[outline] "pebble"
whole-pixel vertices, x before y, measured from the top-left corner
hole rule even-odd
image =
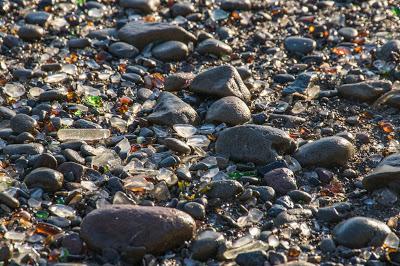
[[[199,120],[199,117],[196,111],[188,104],[182,101],[180,98],[169,92],[162,92],[159,97],[156,105],[153,112],[147,117],[148,121],[155,124],[166,125],[171,126],[175,124],[197,124]]]
[[[35,24],[40,26],[44,26],[48,21],[51,17],[51,14],[48,13],[44,11],[37,11],[35,12],[31,12],[25,15],[25,21],[30,24]]]
[[[44,152],[44,148],[42,144],[36,143],[31,143],[27,144],[10,144],[3,148],[3,152],[7,155],[20,155],[24,154],[31,155],[35,155],[40,154]]]
[[[395,57],[395,53],[399,53],[400,51],[400,40],[389,40],[381,47],[380,48],[377,53],[377,57],[381,60],[388,61],[392,61]]]
[[[184,29],[178,26],[170,24],[164,23],[149,23],[135,22],[131,22],[122,27],[118,32],[118,36],[120,40],[130,44],[141,50],[147,45],[153,42],[179,41],[185,43],[192,42],[196,42],[196,37]]]
[[[340,29],[339,29],[338,33],[347,41],[351,41],[358,36],[358,32],[357,29],[350,27],[344,27]]]
[[[193,79],[194,79],[195,75],[191,73],[175,73],[166,77],[165,81],[164,88],[167,91],[178,91],[188,86]]]
[[[238,98],[233,96],[229,96],[220,99],[216,101],[209,107],[206,117],[206,121],[213,122],[221,123],[225,123],[231,125],[238,125],[243,124],[251,120],[251,113],[245,102]]]
[[[152,55],[157,59],[165,62],[174,61],[178,61],[183,60],[188,56],[189,52],[189,50],[186,44],[182,42],[176,41],[168,41],[155,46],[152,50]]]
[[[295,180],[294,174],[290,169],[284,168],[279,168],[271,171],[265,174],[263,178],[263,183],[268,186],[272,187],[277,193],[281,195],[285,195],[289,192],[297,189],[296,178]]]
[[[247,124],[249,125],[243,125],[232,127],[221,132],[218,138],[215,146],[216,152],[234,161],[251,162],[259,164],[266,164],[275,161],[279,154],[291,153],[296,147],[296,145],[286,132],[279,129],[267,126],[255,125]]]
[[[119,58],[133,58],[139,53],[138,49],[131,45],[123,42],[116,42],[112,44],[111,44],[108,49],[111,54]]]
[[[183,154],[187,154],[191,152],[191,148],[184,142],[178,139],[174,138],[165,138],[163,144],[165,145],[170,149],[176,152]]]
[[[25,177],[24,182],[28,187],[33,188],[37,187],[49,192],[53,192],[57,191],[62,187],[63,183],[63,174],[53,169],[48,168],[44,167],[39,167],[41,168],[37,168],[32,171]]]
[[[335,227],[333,231],[333,237],[335,241],[339,244],[353,249],[358,248],[362,248],[370,246],[379,247],[377,246],[382,246],[386,238],[391,232],[390,228],[384,223],[374,219],[366,217],[352,217],[342,222]]]
[[[209,95],[217,97],[235,96],[247,102],[250,100],[250,93],[240,76],[237,70],[233,66],[227,65],[221,66],[205,70],[205,71],[197,75],[193,80],[190,85],[190,91],[201,94]]]
[[[190,14],[195,12],[195,8],[193,4],[189,2],[178,2],[174,4],[173,4],[171,8],[170,9],[171,13],[173,16],[174,17],[181,16],[185,17],[189,15]]]
[[[332,137],[326,137],[306,144],[300,147],[299,148],[294,155],[294,156],[299,162],[302,166],[321,166],[344,165],[348,163],[350,159],[354,156],[355,151],[355,147],[347,140],[341,137],[334,136]]]
[[[41,39],[45,33],[43,28],[37,25],[32,25],[29,24],[22,26],[19,28],[17,33],[20,38],[25,41],[33,41]]]
[[[198,220],[202,220],[205,218],[206,214],[205,208],[202,204],[195,202],[189,202],[185,204],[182,210],[187,213],[191,215],[194,219]]]
[[[10,121],[10,125],[13,131],[16,133],[33,132],[34,130],[37,126],[37,121],[30,116],[23,114],[18,114],[13,117],[12,117]]]
[[[233,180],[222,180],[220,181],[212,181],[209,185],[209,189],[207,192],[207,196],[212,199],[218,198],[224,200],[230,200],[236,196],[244,190],[242,185],[237,181]]]
[[[142,12],[146,13],[150,13],[156,11],[159,5],[160,5],[160,1],[158,0],[120,0],[119,3],[122,7],[126,8],[130,8],[139,10]]]
[[[176,247],[193,238],[196,228],[194,220],[187,214],[178,210],[169,208],[125,205],[115,205],[95,210],[86,215],[82,222],[80,234],[81,237],[89,247],[99,250],[106,248],[112,248],[120,251],[125,250],[130,246],[137,247],[144,247],[146,253],[150,253],[159,254]]]
[[[220,4],[220,7],[224,10],[230,11],[239,10],[250,10],[252,6],[252,4],[250,0],[222,0]]]
[[[232,48],[228,45],[221,41],[214,39],[207,39],[201,42],[200,42],[196,49],[197,52],[204,55],[210,54],[215,55],[221,57],[225,55],[229,55],[232,54]]]
[[[285,47],[287,51],[296,55],[305,55],[311,53],[316,47],[316,43],[313,39],[301,37],[289,37],[285,39],[284,44]]]
[[[347,98],[354,99],[360,101],[372,101],[377,99],[378,97],[392,89],[392,82],[385,80],[379,81],[368,81],[357,83],[349,84],[345,84],[338,87],[338,91],[341,96]]]
[[[9,207],[13,209],[19,208],[20,204],[18,200],[7,193],[5,192],[0,192],[0,203],[4,204]]]

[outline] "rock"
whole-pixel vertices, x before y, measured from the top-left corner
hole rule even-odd
[[[271,171],[264,175],[263,180],[264,184],[273,188],[278,194],[285,195],[289,192],[293,190],[297,189],[296,178],[295,180],[294,174],[290,169],[286,168],[279,168]]]
[[[298,190],[293,190],[289,192],[288,191],[288,196],[296,203],[310,203],[312,199],[312,196],[308,193],[304,191]]]
[[[214,39],[207,39],[198,44],[196,51],[200,53],[201,54],[212,54],[221,57],[221,56],[228,55],[232,53],[232,48],[228,45],[221,41]]]
[[[235,96],[247,102],[249,101],[251,96],[249,91],[246,86],[243,82],[237,70],[232,66],[228,65],[224,65],[209,69],[197,75],[192,82],[189,87],[191,91],[196,93],[209,95],[217,97]]]
[[[286,83],[295,81],[295,77],[293,75],[289,74],[278,74],[274,76],[274,82],[281,84],[285,84]]]
[[[112,206],[94,210],[87,215],[82,221],[80,234],[82,239],[93,249],[101,250],[105,248],[112,248],[119,251],[123,251],[129,247],[144,247],[147,253],[160,254],[166,251],[177,247],[181,245],[186,241],[190,240],[194,235],[196,228],[194,220],[187,214],[175,209],[160,207],[139,206],[129,205],[112,205]]]
[[[264,264],[267,260],[267,254],[263,251],[255,251],[251,252],[248,252],[239,254],[236,258],[235,261],[239,266],[262,266],[266,265]]]
[[[73,232],[62,237],[61,243],[62,247],[67,249],[72,255],[80,255],[83,249],[83,243],[78,233]]]
[[[12,144],[8,145],[5,147],[3,149],[4,154],[9,155],[20,155],[24,154],[31,155],[35,155],[40,154],[44,152],[44,148],[42,144],[36,143],[31,143],[27,144]]]
[[[247,188],[253,189],[251,190],[256,191],[258,192],[260,196],[259,196],[261,200],[265,202],[268,201],[272,201],[275,197],[275,191],[272,187],[266,186],[250,186]]]
[[[170,75],[166,77],[165,81],[164,88],[167,91],[178,91],[184,88],[188,87],[191,82],[195,77],[195,75],[191,73],[178,72]]]
[[[64,91],[60,90],[50,90],[42,92],[39,96],[39,101],[63,101],[67,100],[67,95]]]
[[[16,114],[17,113],[13,110],[9,109],[9,108],[4,106],[0,106],[0,118],[3,119],[9,119],[13,118]]]
[[[231,200],[237,195],[243,191],[243,187],[238,181],[232,180],[220,180],[218,181],[212,181],[209,185],[209,189],[206,193],[208,197],[212,199],[219,198],[223,200]]]
[[[146,117],[151,123],[171,126],[175,124],[196,124],[199,122],[199,118],[197,112],[188,104],[184,102],[179,98],[173,94],[168,92],[162,92],[159,97],[153,113]]]
[[[108,49],[110,53],[119,58],[134,58],[139,52],[137,48],[129,44],[122,42],[116,42],[112,44],[111,44]]]
[[[282,90],[282,94],[285,95],[296,93],[299,93],[310,96],[315,93],[314,91],[316,86],[315,85],[318,78],[316,74],[312,72],[307,72],[301,74],[290,84]]]
[[[315,264],[304,261],[292,261],[287,263],[281,264],[276,265],[278,266],[315,266]]]
[[[226,129],[221,132],[216,142],[216,152],[229,158],[235,161],[252,162],[259,164],[266,164],[276,160],[279,154],[284,154],[293,152],[296,148],[295,142],[291,139],[287,133],[279,129],[267,126],[256,125],[252,125],[242,125]]]
[[[28,13],[25,17],[25,21],[29,24],[34,24],[42,26],[44,26],[51,16],[52,15],[44,11],[35,11],[37,12],[32,12]]]
[[[316,47],[316,42],[313,40],[309,38],[299,37],[289,37],[285,39],[284,44],[285,47],[288,52],[298,55],[305,55],[311,53]]]
[[[363,178],[362,183],[365,189],[372,191],[380,188],[387,187],[395,191],[400,192],[400,166],[393,166],[389,164],[383,164],[377,166],[372,172],[368,174]]]
[[[345,98],[353,99],[361,101],[367,101],[367,102],[375,100],[380,96],[385,93],[391,90],[392,86],[391,82],[387,80],[379,80],[381,81],[369,80],[371,81],[366,81],[358,83],[348,84],[344,84],[338,87],[338,91],[341,96]]]
[[[55,192],[61,188],[63,184],[63,174],[53,169],[43,167],[35,169],[31,172],[25,177],[24,182],[29,188],[37,187],[41,188],[46,191],[51,192]]]
[[[165,139],[164,140],[164,145],[165,145],[170,149],[179,153],[183,154],[187,154],[191,152],[191,148],[184,142],[178,139],[172,138],[167,138]]]
[[[144,13],[150,13],[156,11],[159,5],[160,5],[160,1],[158,0],[120,0],[119,3],[122,7],[126,8],[130,8],[139,10],[143,12]]]
[[[16,114],[10,121],[10,125],[13,131],[18,134],[26,132],[33,132],[37,126],[37,124],[36,120],[32,118],[32,117],[25,114]]]
[[[342,245],[352,249],[361,248],[372,246],[375,247],[379,247],[383,244],[385,239],[391,232],[390,228],[384,223],[380,221],[371,218],[363,217],[353,217],[342,222],[336,226],[333,231],[333,237],[336,242],[340,245]]]
[[[344,27],[340,29],[339,29],[338,33],[342,36],[343,36],[346,41],[350,41],[357,37],[358,36],[358,32],[357,29],[350,27]]]
[[[34,167],[32,168],[48,167],[46,168],[56,169],[58,165],[56,158],[51,154],[49,153],[43,153],[36,158],[34,162]]]
[[[228,96],[214,102],[208,109],[206,117],[206,121],[213,122],[221,123],[225,123],[231,125],[239,125],[248,122],[251,118],[251,113],[245,102],[238,98],[234,96]]]
[[[20,204],[18,200],[9,194],[5,192],[0,192],[0,203],[3,204],[4,204],[10,208],[14,209],[19,208]]]
[[[189,2],[180,2],[173,4],[173,5],[170,9],[172,16],[176,17],[178,16],[182,16],[184,17],[190,14],[195,12],[195,8],[193,4]]]
[[[290,209],[282,212],[278,214],[274,220],[274,225],[278,227],[286,224],[294,222],[299,223],[297,222],[303,221],[312,217],[312,211],[308,209],[304,209],[296,208],[294,209]]]
[[[164,23],[149,23],[135,22],[131,22],[122,27],[118,32],[118,36],[121,40],[130,44],[141,50],[147,45],[154,42],[179,41],[185,43],[192,42],[196,42],[196,37],[192,34],[188,32],[184,29],[178,26],[170,24]]]
[[[85,38],[76,38],[68,40],[67,45],[70,49],[82,49],[86,47],[90,46],[90,42],[89,39]]]
[[[178,41],[168,41],[155,46],[152,50],[152,54],[156,59],[167,62],[172,61],[179,61],[185,59],[189,54],[189,50],[186,44]]]
[[[294,155],[294,158],[297,159],[302,166],[312,166],[310,165],[319,166],[345,165],[354,155],[355,151],[354,146],[347,140],[341,137],[334,136],[332,137],[326,137],[306,144],[300,147]]]
[[[183,211],[191,215],[194,219],[198,220],[202,220],[205,218],[206,214],[205,208],[202,204],[195,202],[189,202],[185,204],[183,208]]]
[[[219,241],[217,239],[211,238],[204,238],[200,239],[194,240],[191,248],[192,252],[192,258],[196,260],[202,261],[206,261],[210,258],[214,258],[217,254],[219,245]]]
[[[114,38],[118,37],[117,30],[114,28],[104,28],[102,29],[94,30],[90,31],[88,35],[86,37],[90,38],[91,39],[103,40],[116,39]]]
[[[29,24],[22,26],[19,28],[17,33],[20,38],[25,41],[33,41],[38,40],[42,38],[44,34],[44,32],[43,28],[37,25],[32,25]]]
[[[222,0],[220,4],[221,9],[229,11],[240,10],[250,10],[252,5],[250,0]]]
[[[322,252],[325,253],[333,253],[336,249],[336,245],[332,238],[329,237],[327,238],[322,239],[320,245],[319,245]]]
[[[61,163],[57,169],[57,171],[58,171],[65,175],[69,174],[67,173],[72,173],[76,181],[80,181],[83,176],[85,172],[86,167],[82,165],[74,162],[63,162],[62,165]]]
[[[378,50],[377,55],[378,59],[386,61],[391,61],[395,60],[396,56],[396,54],[399,54],[400,52],[400,40],[391,40],[387,42]]]

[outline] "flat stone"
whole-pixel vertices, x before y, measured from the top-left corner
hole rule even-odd
[[[144,247],[146,253],[161,254],[168,250],[175,248],[183,244],[194,236],[196,228],[194,220],[187,214],[178,210],[170,208],[126,205],[112,205],[112,206],[94,210],[85,217],[82,222],[80,234],[82,239],[93,249],[101,250],[107,248],[112,248],[119,251],[123,251],[130,247]]]
[[[228,55],[232,53],[232,49],[230,46],[223,42],[215,39],[207,39],[198,44],[196,51],[200,53],[201,54],[212,54],[221,57],[221,56]]]
[[[370,81],[366,81],[358,83],[346,84],[339,86],[337,90],[342,97],[356,100],[361,101],[367,101],[367,102],[375,100],[380,96],[385,93],[391,90],[392,86],[391,82],[387,80],[383,80],[377,81],[372,80]]]
[[[119,3],[121,7],[128,8],[136,9],[141,11],[144,13],[150,13],[156,11],[159,5],[160,5],[160,1],[158,0],[120,0]]]
[[[188,104],[182,101],[180,98],[169,92],[162,92],[159,97],[153,113],[147,116],[148,121],[152,123],[157,124],[171,126],[175,124],[197,124],[199,121],[199,117],[196,111]]]
[[[147,45],[154,42],[179,41],[185,43],[192,42],[196,42],[196,37],[181,27],[175,25],[164,23],[149,23],[135,22],[131,22],[122,27],[118,32],[118,36],[121,40],[130,44],[141,50]]]
[[[241,125],[226,129],[221,132],[216,142],[216,152],[229,158],[234,161],[249,162],[253,162],[257,164],[266,164],[275,161],[279,155],[293,152],[296,148],[295,142],[291,139],[287,133],[279,129],[267,126],[256,125],[252,125]]]
[[[31,155],[35,155],[40,154],[44,152],[44,148],[42,144],[36,143],[31,143],[27,144],[12,144],[8,145],[5,147],[3,149],[4,154],[11,155],[20,155],[24,154]]]
[[[114,28],[102,28],[104,29],[99,29],[90,31],[87,37],[91,39],[104,40],[113,39],[117,37],[118,33],[116,29]]]
[[[371,246],[375,247],[379,247],[383,244],[385,239],[391,232],[390,228],[384,223],[380,221],[371,218],[363,217],[353,217],[349,219],[342,222],[336,226],[333,231],[333,237],[336,242],[341,245],[354,249],[358,248],[362,248]]]
[[[298,55],[305,55],[311,53],[316,47],[316,43],[313,39],[301,37],[289,37],[285,39],[284,44],[285,47],[288,52]]]
[[[122,42],[116,42],[112,44],[111,44],[108,49],[110,53],[119,58],[134,58],[139,52],[137,48],[129,44]]]
[[[152,50],[152,54],[156,59],[167,62],[172,61],[179,61],[185,59],[189,54],[189,50],[186,44],[182,42],[176,41],[168,41],[155,46]]]
[[[208,109],[206,117],[206,121],[213,122],[222,123],[226,123],[230,125],[239,125],[248,122],[251,118],[251,113],[245,102],[238,98],[234,96],[228,96],[214,102]]]
[[[62,188],[63,182],[63,174],[53,169],[42,167],[34,170],[27,175],[24,180],[24,183],[30,188],[38,187],[43,189],[44,190],[49,192],[53,192],[57,191]]]
[[[326,137],[306,144],[300,147],[294,155],[294,158],[297,159],[302,166],[312,166],[310,165],[319,166],[344,165],[353,157],[355,153],[355,149],[353,145],[347,140],[341,137],[334,136],[332,137]]]
[[[37,121],[30,116],[29,116],[25,114],[16,114],[10,121],[10,125],[13,131],[19,134],[20,133],[29,132],[33,132],[34,130],[37,126]]]
[[[44,29],[41,27],[37,25],[34,25],[29,24],[22,26],[19,28],[17,33],[19,37],[25,41],[33,41],[38,40],[42,38],[44,34]]]
[[[190,85],[190,91],[197,93],[202,94],[218,97],[235,96],[247,102],[249,101],[251,96],[249,91],[240,76],[237,70],[232,66],[228,65],[220,66],[208,69],[201,73],[196,76]]]

